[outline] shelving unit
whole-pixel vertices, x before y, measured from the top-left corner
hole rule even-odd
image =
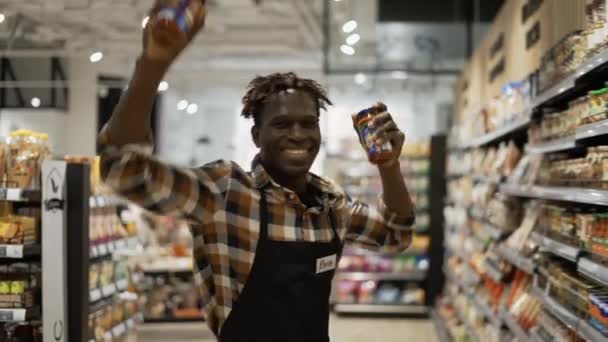
[[[424,305],[402,305],[396,304],[392,305],[374,304],[336,304],[334,307],[334,312],[342,314],[374,314],[383,315],[387,314],[406,315],[424,315],[428,314],[428,308]]]
[[[490,239],[489,246],[482,253],[484,259],[482,279],[504,285],[513,281],[513,276],[503,277],[503,271],[494,268],[494,264],[487,262],[488,258],[497,256],[515,267],[519,275],[536,278],[544,271],[544,264],[537,264],[537,258],[550,255],[565,260],[576,269],[579,275],[591,280],[599,286],[608,286],[608,267],[596,259],[587,245],[570,245],[550,236],[540,234],[542,228],[533,223],[528,227],[533,229],[531,235],[524,235],[524,222],[505,231],[484,222],[485,208],[471,207],[466,196],[455,196],[445,203],[456,213],[463,212],[467,219],[462,223],[461,214],[454,214],[455,222],[447,222],[446,229],[454,238],[454,243],[446,244],[447,256],[453,257],[451,261],[460,266],[458,259],[464,263],[464,272],[456,274],[447,267],[445,271],[451,283],[457,285],[444,292],[444,301],[454,303],[455,296],[466,296],[477,312],[481,313],[486,321],[497,327],[505,325],[519,341],[543,341],[534,326],[527,333],[513,316],[505,308],[506,304],[500,301],[497,313],[482,302],[477,289],[487,287],[482,283],[472,282],[466,279],[471,272],[468,262],[480,254],[471,253],[470,248],[481,249],[475,233]],[[457,138],[468,143],[461,144],[449,151],[458,155],[467,154],[472,149],[489,148],[512,139],[531,159],[558,152],[570,154],[573,158],[579,158],[586,147],[602,144],[600,137],[608,136],[608,119],[576,128],[572,136],[527,145],[527,135],[523,132],[544,115],[549,108],[563,108],[570,102],[590,90],[600,88],[605,80],[605,71],[608,67],[608,49],[604,49],[584,63],[570,75],[543,92],[533,97],[526,115],[521,115],[495,130],[480,137],[463,138],[460,131]],[[541,200],[558,207],[596,208],[608,206],[608,190],[578,186],[553,186],[542,184],[535,179],[520,176],[501,179],[497,175],[479,176],[474,172],[461,167],[447,173],[446,178],[456,184],[464,184],[491,193],[491,187],[484,189],[482,183],[496,184],[498,196],[483,194],[485,198],[518,198],[518,201]],[[554,316],[584,339],[588,341],[608,341],[608,338],[584,319],[578,317],[564,305],[540,288],[532,288],[531,294],[538,299],[543,310]],[[435,325],[439,327],[442,317],[433,315]],[[516,178],[522,178],[526,184],[517,184]],[[470,336],[475,339],[470,327],[466,327]],[[466,246],[467,250],[462,250],[454,246]],[[468,324],[460,312],[463,323]],[[465,235],[465,245],[460,239]],[[507,268],[507,272],[515,272]]]
[[[332,298],[333,310],[340,314],[375,315],[407,315],[428,314],[428,307],[440,291],[442,286],[441,262],[442,256],[442,214],[444,187],[444,173],[445,137],[440,136],[431,138],[430,147],[430,156],[412,156],[404,154],[401,159],[408,161],[402,164],[406,169],[402,170],[410,193],[413,197],[416,207],[417,224],[413,229],[416,235],[424,239],[431,238],[428,248],[418,247],[414,244],[401,254],[376,253],[360,249],[345,249],[341,264],[377,264],[382,266],[366,266],[362,268],[355,266],[339,267],[337,271]],[[381,184],[377,182],[377,170],[372,166],[358,163],[351,166],[344,166],[344,188],[348,194],[372,204],[381,192]],[[337,291],[342,283],[355,286],[374,283],[375,289],[371,299],[367,297],[359,302],[358,294],[354,300],[348,296]],[[375,297],[385,287],[400,290],[398,298],[393,304]],[[410,301],[399,298],[407,298],[407,291],[415,294],[416,300]],[[418,297],[417,288],[424,290],[424,297]],[[417,304],[417,298],[423,298],[423,302]],[[387,267],[386,262],[393,263],[393,267]],[[361,262],[362,257],[368,262]]]

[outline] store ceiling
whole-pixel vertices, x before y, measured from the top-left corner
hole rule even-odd
[[[180,67],[189,71],[210,68],[269,68],[278,64],[297,69],[320,65],[323,35],[321,28],[322,0],[266,0],[262,1],[244,0],[208,0],[210,13],[205,31],[189,49],[180,62]],[[0,47],[4,50],[4,55],[87,55],[99,49],[106,56],[130,62],[140,50],[141,34],[141,23],[151,5],[151,1],[123,0],[0,0],[0,7],[7,18],[0,26]]]

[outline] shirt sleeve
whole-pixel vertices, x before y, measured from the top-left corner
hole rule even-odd
[[[223,199],[232,167],[232,163],[219,161],[194,169],[178,167],[166,164],[151,156],[151,145],[143,144],[127,145],[120,147],[114,146],[104,140],[103,131],[98,142],[101,152],[100,159],[101,176],[107,186],[119,195],[148,210],[159,214],[188,220],[203,224],[209,222]]]
[[[396,214],[389,210],[380,196],[376,207],[357,200],[353,200],[347,196],[348,222],[345,240],[354,245],[374,250],[380,250],[384,252],[399,252],[408,248],[412,238],[412,227],[416,217],[403,217]]]

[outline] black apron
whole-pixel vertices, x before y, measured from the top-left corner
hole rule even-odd
[[[260,235],[251,271],[243,290],[223,325],[219,338],[222,342],[329,342],[328,330],[329,316],[329,301],[332,281],[341,251],[341,245],[335,224],[334,216],[329,212],[331,226],[334,236],[331,242],[324,243],[271,241],[268,237],[268,207],[266,197],[262,189],[260,205]],[[329,264],[325,263],[331,256],[335,256],[333,269],[317,273],[317,270],[323,271]]]

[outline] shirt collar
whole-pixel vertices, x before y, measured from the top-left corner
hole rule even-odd
[[[253,159],[251,168],[254,181],[254,186],[259,189],[263,188],[270,184],[275,187],[285,189],[273,180],[263,167],[259,154]],[[337,198],[339,195],[339,191],[336,186],[329,181],[310,172],[307,175],[307,183],[320,192],[327,195],[331,198]]]

